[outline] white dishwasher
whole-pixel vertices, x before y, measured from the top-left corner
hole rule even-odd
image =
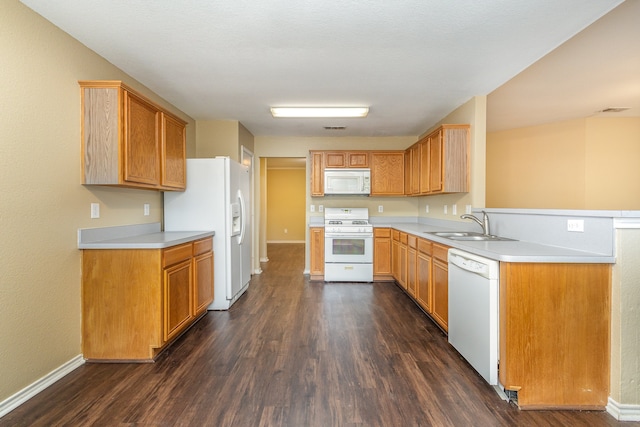
[[[499,329],[498,318],[499,314],[498,299],[499,265],[497,261],[485,258],[456,249],[450,249],[448,253],[448,277],[449,281],[448,300],[448,341],[474,368],[490,385],[498,385],[498,363]]]

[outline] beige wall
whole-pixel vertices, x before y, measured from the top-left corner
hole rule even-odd
[[[267,242],[304,242],[306,234],[305,201],[306,197],[306,169],[274,169],[268,168],[266,177],[267,185]]]
[[[189,157],[206,158],[221,156],[227,156],[238,162],[241,160],[241,146],[246,147],[249,151],[253,151],[254,145],[254,137],[240,122],[232,120],[200,120],[196,122],[196,155]]]
[[[0,82],[2,139],[0,146],[0,322],[0,402],[77,356],[81,353],[80,318],[80,296],[81,254],[77,247],[77,229],[162,221],[161,192],[90,187],[80,185],[80,92],[77,80],[106,79],[122,80],[187,121],[188,152],[195,152],[194,121],[153,94],[146,88],[93,52],[15,0],[3,0],[0,4]],[[101,219],[90,219],[91,202],[100,203]],[[143,216],[143,203],[151,203],[151,216]]]
[[[633,210],[640,209],[640,169],[637,165],[640,158],[640,118],[588,118],[491,133],[487,135],[487,206],[498,208],[521,208]]]

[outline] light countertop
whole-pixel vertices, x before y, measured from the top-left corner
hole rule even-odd
[[[394,223],[388,224],[376,223],[374,227],[388,227],[414,235],[445,245],[498,261],[513,262],[552,263],[615,263],[615,257],[610,255],[595,253],[560,247],[524,241],[458,241],[434,235],[428,232],[448,231],[452,229],[416,223]]]
[[[177,231],[163,232],[160,228],[160,223],[152,223],[148,224],[143,224],[98,228],[78,230],[78,249],[161,249],[204,238],[214,236],[215,231]]]

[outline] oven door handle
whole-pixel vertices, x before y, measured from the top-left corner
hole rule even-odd
[[[324,238],[371,238],[373,237],[373,233],[326,233]]]

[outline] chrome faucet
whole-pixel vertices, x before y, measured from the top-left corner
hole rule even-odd
[[[479,224],[482,228],[484,236],[485,235],[490,235],[490,225],[489,218],[486,212],[482,210],[483,216],[483,220],[481,221],[476,217],[474,215],[468,214],[464,214],[459,217],[462,219],[470,219],[474,221]]]

